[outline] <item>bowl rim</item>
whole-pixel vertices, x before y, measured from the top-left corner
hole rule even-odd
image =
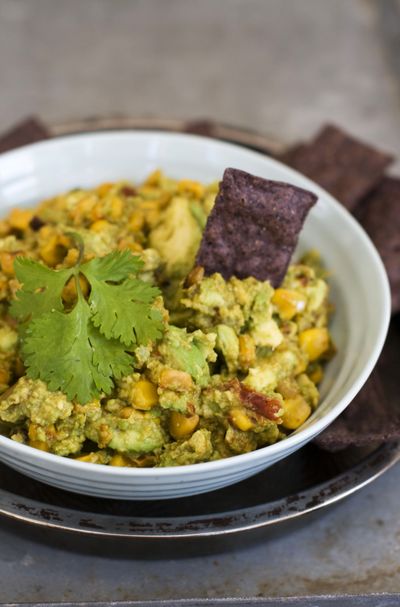
[[[65,467],[71,471],[86,472],[92,476],[99,476],[113,478],[147,478],[185,476],[215,471],[262,460],[267,453],[272,456],[285,452],[289,454],[304,443],[313,438],[337,418],[350,403],[368,379],[378,359],[384,344],[389,326],[391,314],[391,293],[388,279],[383,262],[375,246],[365,231],[352,215],[330,194],[316,183],[298,171],[267,155],[250,149],[238,144],[199,135],[144,129],[113,129],[105,131],[94,131],[60,136],[26,145],[0,154],[0,165],[27,152],[34,152],[58,147],[60,145],[90,140],[111,140],[116,138],[127,139],[138,137],[145,137],[190,142],[200,145],[214,146],[222,152],[229,149],[245,153],[249,159],[253,158],[284,170],[290,183],[291,176],[301,183],[300,187],[311,190],[324,199],[326,203],[349,224],[350,229],[364,244],[369,254],[369,261],[374,263],[379,283],[375,286],[382,292],[381,321],[377,337],[368,361],[358,375],[351,388],[327,413],[313,423],[282,440],[247,453],[235,455],[217,460],[186,465],[149,468],[112,467],[105,464],[95,464],[45,452],[17,442],[0,434],[0,443],[11,452],[29,457],[43,468]]]

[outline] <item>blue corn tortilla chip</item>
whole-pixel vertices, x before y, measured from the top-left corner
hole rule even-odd
[[[251,276],[263,281],[269,280],[274,287],[279,286],[283,280],[306,216],[318,198],[315,194],[290,184],[263,179],[237,169],[227,168],[224,173],[215,204],[207,222],[196,261],[197,265],[204,267],[206,276],[218,272],[226,279],[232,276],[243,278]]]
[[[354,138],[335,126],[327,125],[319,132],[314,140],[306,144],[299,144],[290,149],[278,159],[312,179],[324,188],[340,201],[347,208],[352,211],[363,197],[378,185],[384,174],[385,170],[392,161],[393,157],[370,146]]]
[[[390,330],[383,350],[377,365],[368,380],[359,393],[342,414],[313,441],[322,449],[334,452],[350,447],[369,447],[388,441],[396,441],[400,439],[400,412],[398,394],[398,371],[400,363],[400,351],[399,347],[400,329],[400,317],[398,316],[392,320]]]
[[[378,250],[384,263],[390,281],[392,300],[392,313],[400,312],[400,179],[396,177],[385,177],[374,191],[360,204],[355,213],[356,217],[367,232]]]
[[[0,136],[0,153],[28,144],[43,140],[50,137],[50,133],[46,126],[37,118],[28,118],[22,121]]]

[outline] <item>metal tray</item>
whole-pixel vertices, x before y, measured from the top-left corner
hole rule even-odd
[[[26,478],[3,465],[0,468],[0,513],[18,520],[46,527],[92,535],[144,539],[176,539],[223,535],[252,530],[296,518],[329,505],[353,493],[379,476],[400,459],[400,443],[393,443],[379,447],[366,455],[359,450],[350,450],[334,455],[320,451],[317,447],[310,445],[269,469],[245,481],[225,489],[198,496],[176,500],[153,502],[133,502],[91,498],[65,492]]]
[[[258,475],[230,487],[203,495],[176,500],[153,502],[133,502],[92,498],[65,492],[27,478],[0,464],[0,514],[36,526],[94,536],[143,540],[155,540],[214,537],[251,531],[299,518],[330,505],[360,489],[387,470],[400,459],[400,441],[381,445],[373,445],[367,449],[347,449],[334,454],[323,451],[311,444]],[[124,128],[140,128],[194,132],[239,143],[273,155],[283,150],[282,144],[270,138],[232,127],[205,121],[187,122],[177,120],[125,119],[117,117],[53,125],[52,132],[55,136],[75,132]],[[397,404],[398,397],[396,373],[400,362],[400,323],[398,317],[392,323],[381,364],[388,379],[388,396]]]

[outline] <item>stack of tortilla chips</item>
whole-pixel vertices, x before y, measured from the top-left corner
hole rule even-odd
[[[400,312],[400,178],[385,176],[385,171],[392,161],[392,157],[355,139],[336,127],[328,125],[310,143],[300,144],[288,151],[279,159],[317,182],[339,200],[361,223],[376,246],[385,264],[391,285],[393,315]],[[400,439],[400,409],[398,405],[397,369],[400,368],[400,352],[398,346],[399,317],[393,316],[391,332],[378,364],[362,391],[340,417],[315,440],[320,447],[333,451],[350,446],[366,446],[386,440]]]

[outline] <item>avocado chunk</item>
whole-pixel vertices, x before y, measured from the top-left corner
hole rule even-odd
[[[173,368],[189,373],[195,382],[200,386],[204,386],[208,384],[210,379],[210,371],[208,363],[216,360],[216,355],[214,349],[216,336],[212,333],[206,334],[199,330],[189,334],[185,330],[174,326],[170,326],[164,336],[163,342],[159,345],[159,350],[166,364]]]
[[[151,232],[149,236],[149,242],[151,247],[157,250],[166,265],[166,271],[169,277],[183,277],[190,271],[194,264],[195,256],[200,243],[202,232],[198,222],[192,212],[189,199],[177,196],[172,199],[170,204],[163,214],[160,222]]]
[[[210,460],[213,450],[210,431],[206,429],[200,429],[193,434],[188,440],[174,443],[167,445],[164,451],[161,455],[159,465],[162,466],[167,466],[188,465]]]
[[[239,365],[239,341],[238,337],[232,328],[224,324],[220,324],[216,326],[217,338],[217,349],[220,350],[224,358],[229,371],[233,373],[236,371]]]
[[[105,413],[97,420],[88,422],[85,430],[87,438],[104,447],[109,447],[120,452],[146,453],[151,452],[161,447],[165,441],[164,433],[159,423],[159,419],[151,413],[142,413],[132,408],[132,414],[126,419],[119,418],[110,413]]]

